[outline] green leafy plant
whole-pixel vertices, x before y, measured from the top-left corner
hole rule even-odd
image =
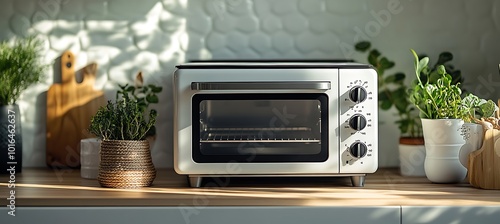
[[[422,137],[422,129],[418,112],[410,101],[407,92],[408,87],[405,84],[405,73],[399,72],[388,74],[386,72],[395,66],[395,63],[384,56],[376,49],[371,48],[371,43],[366,41],[356,43],[355,49],[360,52],[368,52],[367,61],[377,70],[378,78],[378,87],[379,91],[378,96],[380,109],[385,110],[389,110],[394,106],[397,112],[398,117],[396,121],[402,137],[414,137],[412,138]]]
[[[470,122],[479,117],[492,117],[498,108],[492,100],[488,100],[482,99],[470,93],[465,97],[461,98],[462,92],[460,88],[460,82],[453,84],[454,77],[448,73],[445,65],[437,65],[435,71],[428,68],[429,58],[427,57],[420,58],[415,51],[411,49],[414,59],[414,66],[416,77],[416,82],[414,82],[413,88],[409,89],[410,99],[413,104],[421,111],[420,115],[422,118],[435,119],[462,119],[466,122]]]
[[[414,50],[411,51],[414,57],[414,67],[417,81],[410,91],[410,101],[421,111],[420,115],[422,118],[435,119],[461,119],[466,116],[467,112],[463,106],[461,96],[462,92],[458,85],[460,84],[451,84],[452,79],[443,65],[438,66],[437,73],[438,77],[435,84],[429,82],[429,78],[424,82],[421,78],[423,73],[428,78],[430,74],[430,70],[428,66],[429,58],[425,57],[419,60],[418,56]]]
[[[426,83],[428,78],[430,83],[437,83],[437,80],[441,77],[438,71],[438,67],[442,65],[446,69],[447,73],[451,78],[451,84],[455,85],[461,83],[463,83],[464,79],[461,74],[461,71],[457,69],[450,63],[453,59],[453,54],[447,51],[440,53],[436,62],[432,67],[428,67],[428,71],[425,71],[425,73],[420,73],[422,82]],[[428,56],[424,54],[417,57],[421,59]],[[464,88],[459,85],[462,91],[462,94],[466,92]]]
[[[143,86],[141,73],[136,77],[136,86],[123,85],[119,85],[120,88],[117,92],[115,102],[108,101],[107,105],[99,109],[96,114],[92,117],[89,132],[105,140],[143,140],[147,137],[155,134],[155,123],[157,115],[156,111],[152,109],[147,112],[150,104],[154,104],[159,102],[157,94],[161,92],[163,88],[153,85]],[[145,119],[147,115],[148,120]]]
[[[43,78],[46,70],[48,66],[41,63],[42,54],[41,50],[42,42],[34,36],[28,36],[30,37],[16,39],[13,43],[5,42],[0,43],[0,105],[6,105],[15,104],[23,91],[33,84],[40,82]]]
[[[474,118],[484,118],[493,117],[498,108],[495,103],[491,100],[488,100],[482,99],[472,94],[468,94],[465,98],[462,99],[462,105],[468,113],[468,116],[464,117],[464,121],[469,122],[475,121]]]
[[[119,89],[116,97],[118,99],[120,94],[125,94],[137,101],[139,107],[143,113],[149,108],[150,104],[155,104],[159,102],[159,97],[156,95],[162,91],[162,87],[150,84],[144,87],[142,73],[140,71],[136,77],[134,86],[127,84],[123,85],[119,85]],[[150,136],[154,136],[156,133],[156,127],[153,125],[149,130],[146,135],[146,137]]]

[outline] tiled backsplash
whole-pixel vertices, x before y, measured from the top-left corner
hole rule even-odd
[[[500,0],[469,1],[423,0],[418,1],[406,0],[245,0],[85,0],[0,0],[0,40],[37,31],[46,44],[45,61],[51,63],[66,50],[70,50],[77,55],[77,68],[91,62],[98,62],[99,72],[95,88],[106,90],[108,99],[112,99],[117,84],[131,83],[137,71],[144,71],[146,83],[157,83],[165,87],[160,98],[157,142],[152,153],[156,167],[172,167],[172,109],[171,74],[176,64],[195,59],[247,59],[251,58],[274,59],[324,59],[353,58],[365,63],[364,56],[353,52],[353,44],[360,40],[368,39],[389,58],[395,59],[397,66],[393,71],[402,71],[412,78],[412,59],[408,48],[414,48],[435,58],[441,51],[448,50],[455,54],[454,64],[461,69],[466,79],[466,88],[481,96],[496,100],[500,95],[500,77],[497,70],[500,59]],[[45,115],[44,93],[54,81],[52,69],[46,81],[27,90],[19,102],[22,111],[24,156],[25,166],[45,166]],[[398,166],[397,147],[398,131],[391,119],[391,112],[381,113],[380,166]]]

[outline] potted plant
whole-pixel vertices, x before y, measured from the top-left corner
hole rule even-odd
[[[370,42],[364,41],[356,44],[355,49],[360,52],[368,52],[368,62],[377,70],[378,76],[378,85],[379,91],[378,96],[380,109],[386,111],[392,108],[396,109],[396,122],[400,132],[399,145],[398,149],[399,153],[400,167],[401,174],[405,176],[425,176],[424,169],[425,148],[420,119],[418,112],[414,106],[410,101],[407,92],[408,87],[405,83],[406,74],[399,72],[388,75],[386,72],[395,66],[395,63],[384,56],[376,49],[372,49]]]
[[[11,166],[15,166],[15,172],[22,172],[22,144],[20,114],[19,106],[16,103],[23,92],[30,86],[41,81],[43,79],[47,65],[41,63],[42,54],[41,51],[42,42],[34,36],[30,36],[26,38],[20,38],[10,42],[1,42],[0,45],[0,134],[0,143],[2,156],[0,158],[0,173],[12,172],[7,170]]]
[[[142,72],[139,72],[136,76],[134,85],[132,86],[128,84],[123,85],[119,85],[119,89],[116,96],[117,100],[123,94],[127,95],[138,103],[141,111],[146,111],[151,104],[155,104],[159,102],[157,94],[161,92],[163,88],[153,85],[144,86]],[[101,139],[96,138],[81,139],[81,177],[89,179],[96,179],[98,175],[99,171],[98,167],[100,162],[99,153]],[[154,145],[156,137],[156,127],[153,125],[146,134],[146,139],[149,143],[150,149],[152,149]]]
[[[491,111],[491,103],[495,107],[493,101],[484,101],[471,94],[462,99],[462,91],[459,87],[460,83],[452,84],[452,76],[448,73],[444,65],[438,65],[436,72],[432,75],[428,65],[429,59],[427,56],[420,59],[414,50],[411,51],[414,57],[414,66],[416,77],[417,78],[409,92],[411,102],[419,109],[422,122],[426,150],[425,171],[427,178],[433,182],[438,183],[454,183],[462,181],[466,177],[467,169],[460,163],[459,156],[461,149],[466,142],[462,134],[464,121],[472,121],[475,112],[480,110],[483,116],[488,116],[494,113],[495,109]],[[430,83],[431,76],[436,76],[435,83]],[[426,77],[425,82],[422,77]]]
[[[468,94],[465,98],[462,99],[462,105],[468,113],[468,115],[464,117],[465,124],[462,127],[462,135],[466,142],[462,147],[459,153],[459,157],[460,161],[464,167],[468,168],[468,157],[470,153],[480,148],[481,148],[484,137],[484,133],[489,127],[483,129],[483,125],[491,124],[483,120],[492,118],[498,109],[497,105],[491,100],[480,99],[480,98],[472,94]]]
[[[152,162],[149,143],[146,138],[154,126],[157,114],[155,110],[148,110],[147,107],[151,102],[157,102],[157,98],[156,93],[161,92],[161,87],[150,85],[146,87],[141,87],[144,97],[134,97],[134,93],[137,88],[126,85],[121,87],[117,94],[115,102],[108,101],[107,105],[99,109],[96,114],[92,117],[89,131],[102,139],[100,146],[100,161],[98,177],[97,178],[101,186],[105,187],[122,188],[133,188],[150,186],[156,176],[156,171]]]

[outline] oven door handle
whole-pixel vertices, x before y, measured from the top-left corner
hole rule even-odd
[[[331,81],[293,81],[291,82],[191,82],[191,90],[286,90],[331,90]]]

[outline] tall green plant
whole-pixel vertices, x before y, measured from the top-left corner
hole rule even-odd
[[[15,104],[23,91],[27,89],[31,85],[37,83],[43,79],[45,72],[48,66],[41,63],[42,55],[41,46],[42,48],[42,42],[34,36],[28,36],[30,37],[17,39],[12,44],[5,41],[0,44],[0,105],[6,105]]]
[[[453,84],[453,77],[447,71],[444,65],[437,65],[436,71],[430,70],[428,66],[429,58],[427,57],[420,58],[415,51],[411,49],[412,54],[414,58],[414,66],[416,77],[416,81],[411,89],[409,89],[410,99],[415,106],[420,110],[420,115],[422,118],[435,119],[462,119],[467,122],[471,122],[476,117],[491,117],[498,109],[493,101],[482,99],[470,93],[466,97],[462,98],[462,91],[460,88],[460,83]],[[435,83],[432,83],[433,78]]]
[[[409,90],[411,102],[420,110],[420,115],[422,118],[435,119],[463,119],[468,113],[462,105],[462,100],[461,96],[462,92],[458,84],[452,84],[452,77],[446,71],[445,67],[442,65],[438,65],[436,72],[437,78],[435,81],[436,84],[430,83],[430,79],[424,80],[420,77],[424,76],[429,78],[431,71],[428,66],[429,58],[427,57],[420,59],[415,51],[411,49],[414,59],[414,67],[416,78],[413,88]]]

